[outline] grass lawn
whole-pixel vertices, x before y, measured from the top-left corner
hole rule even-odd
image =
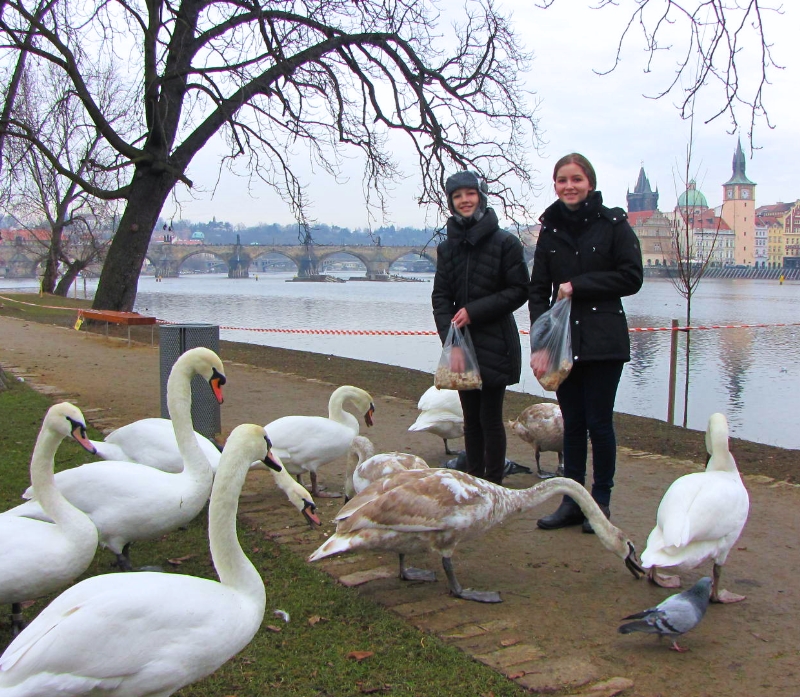
[[[269,695],[336,696],[371,694],[434,696],[439,695],[522,695],[530,693],[456,649],[405,624],[393,614],[341,586],[282,546],[240,526],[239,533],[243,548],[259,570],[267,587],[267,610],[261,630],[247,648],[211,676],[177,693],[185,697],[236,697]],[[9,389],[0,391],[0,471],[0,511],[15,506],[29,483],[28,467],[35,439],[50,401],[21,383],[12,383]],[[168,572],[216,578],[207,546],[205,515],[201,515],[185,530],[179,530],[159,540],[133,546],[132,558],[135,565],[158,565]],[[56,457],[56,470],[89,461],[88,455],[75,442],[64,441]],[[87,575],[113,573],[111,552],[99,549]],[[0,622],[0,651],[11,641],[9,622],[4,616]],[[29,621],[49,600],[43,598],[24,610]],[[276,608],[289,613],[289,624],[272,613]],[[361,652],[370,654],[357,661],[352,652]],[[91,438],[102,437],[89,429]]]

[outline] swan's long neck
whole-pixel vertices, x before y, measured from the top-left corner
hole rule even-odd
[[[363,439],[359,442],[360,437],[356,437],[347,455],[347,465],[345,481],[345,494],[348,498],[352,498],[356,493],[354,488],[353,477],[355,470],[364,462],[375,454],[375,449],[373,445],[370,441]]]
[[[194,372],[190,366],[179,359],[170,374],[167,385],[167,404],[176,439],[184,464],[184,470],[192,476],[205,476],[207,472],[211,472],[211,465],[199,445],[195,436],[191,415],[191,406],[192,402],[191,383]]]
[[[55,484],[54,475],[54,458],[57,450],[64,436],[45,424],[38,435],[32,456],[30,469],[32,486],[37,500],[42,508],[52,520],[66,532],[71,529],[94,527],[90,519],[81,511],[68,502]]]
[[[329,413],[328,418],[346,426],[352,430],[357,434],[360,428],[358,418],[344,409],[344,403],[353,396],[353,393],[343,388],[338,388],[331,396],[329,403]]]
[[[624,538],[618,528],[611,524],[589,493],[584,487],[573,480],[561,477],[555,477],[529,488],[519,490],[505,489],[505,504],[500,504],[496,515],[500,515],[499,523],[510,515],[528,510],[538,505],[551,497],[561,494],[569,495],[580,507],[600,540],[609,550],[621,553],[627,553],[627,548],[622,542]]]
[[[242,593],[261,606],[262,612],[266,602],[264,584],[257,570],[243,552],[237,536],[236,525],[239,497],[248,471],[248,467],[224,467],[221,460],[214,483],[209,506],[209,540],[212,559],[222,584],[230,587]],[[232,452],[226,449],[222,457],[238,457],[235,447]]]

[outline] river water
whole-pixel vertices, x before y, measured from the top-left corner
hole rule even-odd
[[[372,282],[322,283],[290,282],[292,273],[261,273],[248,279],[229,279],[223,274],[191,274],[158,282],[152,277],[141,277],[135,310],[172,322],[217,324],[222,339],[316,352],[434,372],[441,348],[437,336],[384,336],[368,333],[378,331],[430,331],[434,328],[430,303],[432,275],[414,274],[421,282]],[[727,415],[733,437],[789,448],[800,448],[800,326],[700,329],[692,333],[688,419],[689,428],[704,430],[709,415],[717,410]],[[703,279],[692,298],[692,325],[786,324],[798,321],[800,283],[751,280]],[[670,331],[632,332],[632,360],[625,368],[616,404],[617,411],[667,420]],[[639,294],[623,300],[630,327],[652,328],[669,327],[673,318],[685,323],[685,302],[668,279],[647,279]],[[678,382],[675,419],[679,424],[683,418],[684,333],[679,333]],[[551,398],[555,395],[542,389],[526,365],[520,383],[511,389]],[[0,290],[35,290],[35,281],[0,281]],[[273,329],[343,331],[341,335],[281,333]],[[530,328],[526,310],[522,307],[516,314],[521,331]],[[87,282],[86,294],[91,298],[95,282]],[[527,336],[522,336],[523,350],[527,347]],[[82,284],[76,294],[84,296]]]

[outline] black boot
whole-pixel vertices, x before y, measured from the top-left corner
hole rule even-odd
[[[542,529],[549,530],[578,525],[584,522],[584,515],[577,503],[568,496],[564,496],[562,502],[557,510],[553,513],[538,520],[536,525]]]
[[[594,534],[594,531],[588,519],[585,519],[582,526],[582,532],[589,534]],[[606,518],[610,520],[610,509],[608,505],[597,504],[605,516]]]

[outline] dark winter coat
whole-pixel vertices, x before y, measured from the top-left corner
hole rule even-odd
[[[521,374],[521,349],[518,329],[512,313],[526,302],[529,277],[520,241],[513,235],[500,229],[497,216],[489,207],[482,218],[467,228],[452,217],[447,222],[447,239],[437,247],[437,265],[432,294],[433,312],[440,338],[444,343],[453,317],[459,309],[466,308],[470,318],[469,330],[476,352],[483,384],[488,387],[507,386],[518,382]]]
[[[559,200],[547,208],[540,218],[541,228],[537,244],[529,289],[529,305],[531,324],[554,303],[560,285],[569,281],[572,285],[571,334],[574,361],[630,360],[630,339],[621,297],[637,293],[643,284],[642,256],[638,239],[627,221],[627,215],[622,208],[609,209],[603,206],[601,192],[592,192],[578,211],[569,211]]]

